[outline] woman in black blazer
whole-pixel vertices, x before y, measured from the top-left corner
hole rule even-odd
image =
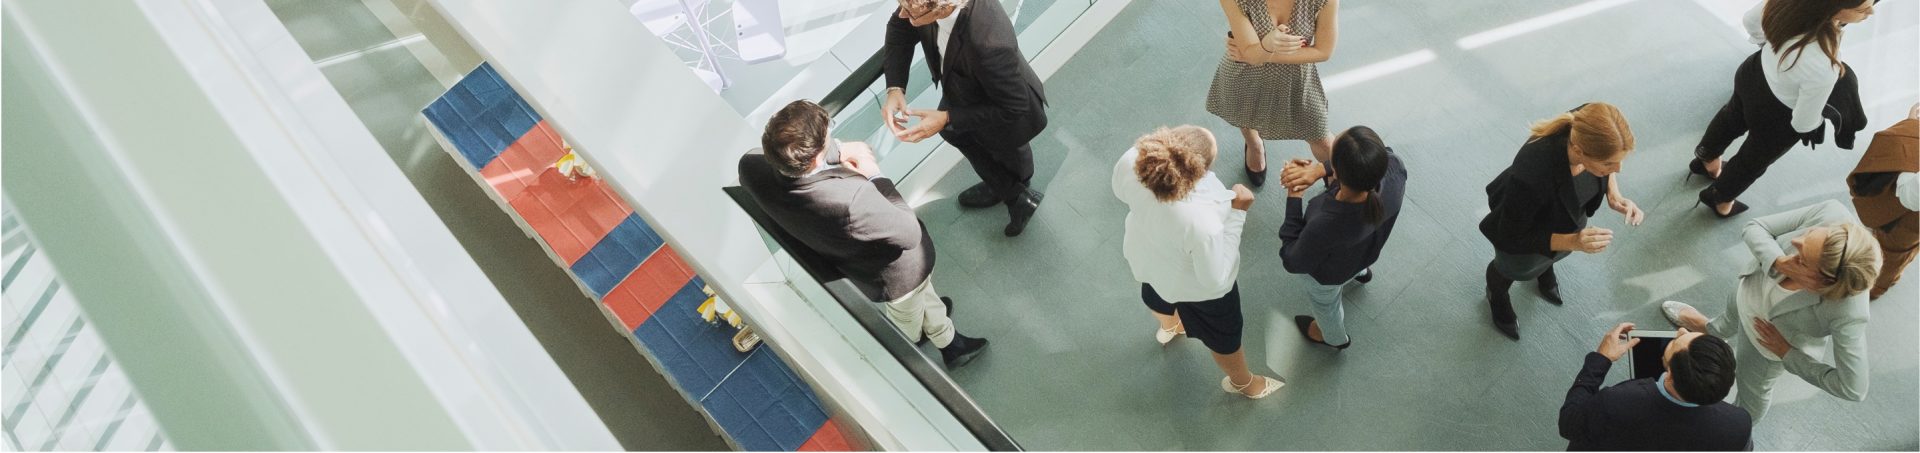
[[[1515,280],[1538,280],[1538,291],[1549,303],[1562,304],[1552,264],[1576,251],[1599,254],[1611,243],[1611,230],[1586,226],[1588,218],[1596,212],[1604,194],[1611,208],[1625,215],[1629,224],[1638,225],[1645,216],[1635,203],[1620,194],[1616,178],[1612,178],[1634,146],[1634,138],[1625,118],[1615,106],[1597,101],[1533,125],[1531,139],[1521,148],[1512,164],[1487,186],[1490,211],[1479,227],[1495,248],[1495,257],[1486,270],[1487,298],[1497,330],[1518,341],[1517,319],[1507,291]]]

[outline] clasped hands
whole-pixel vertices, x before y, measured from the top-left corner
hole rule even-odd
[[[1280,176],[1280,182],[1287,191],[1288,196],[1295,198],[1302,197],[1305,191],[1315,183],[1325,178],[1327,174],[1324,164],[1305,159],[1292,159],[1286,163]]]
[[[1227,56],[1231,60],[1247,64],[1263,64],[1270,63],[1273,56],[1296,53],[1305,43],[1305,37],[1289,34],[1290,28],[1283,24],[1278,24],[1275,30],[1257,40],[1241,41],[1229,36],[1226,40]]]
[[[910,109],[905,100],[903,90],[896,88],[888,88],[886,101],[883,107],[884,123],[899,140],[909,143],[917,143],[938,134],[949,122],[948,112],[936,109],[925,110],[921,109]],[[909,116],[921,118],[919,123],[911,127],[907,125]]]

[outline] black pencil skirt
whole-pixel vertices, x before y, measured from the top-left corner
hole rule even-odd
[[[1141,289],[1143,300],[1150,310],[1165,315],[1177,315],[1185,329],[1188,337],[1198,339],[1213,352],[1224,355],[1237,352],[1241,349],[1244,320],[1241,311],[1241,303],[1237,283],[1221,298],[1205,301],[1173,303],[1164,299],[1150,285],[1143,283]]]

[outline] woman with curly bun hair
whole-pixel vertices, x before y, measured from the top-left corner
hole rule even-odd
[[[1247,365],[1241,339],[1243,324],[1237,280],[1240,238],[1254,195],[1245,186],[1237,184],[1230,190],[1209,169],[1217,155],[1216,141],[1210,130],[1185,124],[1174,128],[1160,128],[1140,138],[1117,162],[1112,181],[1113,193],[1130,207],[1123,240],[1124,253],[1140,286],[1143,300],[1159,322],[1156,340],[1163,345],[1182,335],[1197,339],[1212,351],[1217,364],[1227,375],[1221,382],[1222,390],[1254,399],[1266,397],[1284,385],[1279,379],[1252,374]]]

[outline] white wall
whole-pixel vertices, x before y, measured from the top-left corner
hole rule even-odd
[[[148,400],[167,435],[182,449],[301,450],[321,449],[426,450],[612,449],[618,446],[491,286],[282,28],[236,28],[227,22],[279,25],[261,4],[229,1],[107,0],[98,1],[24,0],[6,4],[6,188],[84,307]]]
[[[4,305],[4,327],[0,334],[5,340],[4,364],[1,368],[0,410],[6,414],[5,447],[11,451],[125,451],[172,450],[135,388],[105,346],[96,325],[88,319],[55,274],[46,253],[40,252],[26,228],[17,221],[9,206],[0,206],[5,218],[4,282],[0,282],[0,300]]]

